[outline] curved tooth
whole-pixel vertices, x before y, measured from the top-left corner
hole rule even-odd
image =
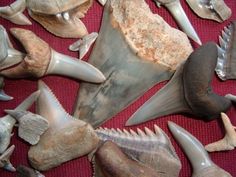
[[[0,15],[1,17],[6,19],[12,22],[13,23],[20,25],[30,25],[32,24],[28,18],[23,14],[24,9],[25,11],[26,4],[25,0],[18,0],[8,6],[2,7],[0,7]]]
[[[13,145],[7,149],[0,157],[0,168],[4,168],[5,170],[13,172],[17,170],[13,167],[13,166],[10,161],[10,158],[15,148],[15,146]]]
[[[176,0],[176,1],[169,3],[164,4],[171,13],[177,22],[178,24],[185,33],[192,39],[197,43],[200,45],[202,45],[201,41],[198,36],[192,25],[189,20],[184,11],[181,5],[179,0]]]
[[[13,99],[14,98],[10,96],[5,93],[4,90],[0,89],[0,100],[3,101],[8,101]]]
[[[170,121],[168,122],[168,126],[171,132],[176,140],[180,145],[184,151],[190,161],[193,168],[194,173],[198,171],[200,171],[204,169],[215,165],[211,160],[208,154],[201,143],[192,135],[184,129],[176,124]]]

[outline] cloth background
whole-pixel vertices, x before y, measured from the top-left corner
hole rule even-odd
[[[142,124],[138,126],[130,127],[136,129],[137,127],[142,128],[145,126],[153,130],[153,124],[157,124],[159,126],[169,135],[179,157],[180,157],[182,164],[182,169],[179,177],[190,177],[192,170],[188,160],[171,135],[167,127],[167,121],[171,120],[178,124],[190,132],[200,140],[204,145],[219,139],[223,137],[224,131],[221,120],[215,120],[207,123],[199,120],[195,120],[179,114],[161,117],[153,121]],[[235,0],[224,0],[232,10],[233,13],[231,19],[221,24],[213,21],[201,19],[193,13],[184,0],[180,0],[182,5],[203,43],[210,41],[218,42],[218,38],[224,26],[229,24],[230,20],[234,20],[236,17],[236,4]],[[79,90],[79,81],[55,76],[48,76],[41,79],[50,87],[66,110],[71,114],[73,111],[73,105],[76,99],[78,88]],[[7,102],[0,102],[0,116],[4,116],[4,109],[13,109],[23,100],[29,95],[37,89],[37,80],[9,80],[5,79],[5,89],[6,93],[14,97],[14,100]],[[68,47],[71,43],[76,41],[76,39],[62,39],[51,34],[37,23],[31,19],[33,25],[29,26],[21,26],[15,25],[10,22],[0,18],[0,23],[8,30],[12,27],[19,27],[31,30],[47,42],[56,50],[71,56],[78,57],[78,53],[69,51]],[[82,157],[63,164],[59,167],[43,173],[47,177],[92,177],[92,168],[86,157]],[[123,128],[126,121],[141,105],[163,86],[166,82],[156,85],[132,104],[103,125],[103,127],[113,128]],[[236,157],[236,150],[235,151],[211,153],[210,155],[213,161],[218,165],[230,173],[235,177],[236,175],[235,161]],[[17,132],[14,128],[14,135],[12,138],[11,144],[15,144],[16,148],[10,161],[16,166],[20,164],[29,165],[27,161],[27,153],[30,146],[17,136]],[[100,26],[103,8],[96,0],[88,12],[86,16],[82,21],[86,24],[89,32],[98,31]],[[212,84],[213,90],[220,95],[224,95],[228,93],[236,94],[236,81],[231,80],[231,81],[222,82],[215,75]],[[165,8],[157,8],[152,0],[146,0],[153,12],[158,14],[164,18],[171,26],[178,28],[173,18]],[[227,113],[234,125],[236,125],[236,108],[234,104]],[[11,177],[16,176],[16,174],[7,172],[0,169],[0,177]],[[24,51],[21,45],[10,35],[11,40],[17,49]],[[0,0],[0,6],[4,6],[10,4],[14,0]],[[87,60],[90,54],[86,54],[85,60]],[[29,110],[34,111],[34,106]],[[192,42],[195,48],[198,46]],[[24,13],[28,15],[26,11]]]

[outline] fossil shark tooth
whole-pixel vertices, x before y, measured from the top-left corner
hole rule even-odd
[[[193,40],[200,45],[202,45],[201,41],[198,36],[195,30],[192,25],[183,9],[179,0],[154,0],[157,4],[158,6],[163,5],[167,8],[175,19],[178,24],[183,31]]]
[[[2,168],[8,171],[9,171],[13,172],[17,170],[13,167],[13,166],[10,161],[10,158],[15,148],[15,147],[13,144],[12,146],[8,148],[5,152],[2,152],[4,153],[0,155],[0,168]]]
[[[69,46],[69,49],[72,51],[79,51],[80,56],[79,59],[82,59],[86,54],[90,48],[93,43],[94,43],[98,36],[98,33],[94,32],[92,33],[91,33],[85,36]]]
[[[222,34],[219,38],[219,40],[220,46],[218,47],[218,51],[219,53],[218,58],[217,65],[215,70],[220,79],[224,81],[230,79],[236,79],[236,69],[235,71],[236,65],[236,21],[232,21],[231,24],[224,28],[223,32],[222,30]]]
[[[228,19],[229,19],[232,14],[232,12],[231,10],[224,1],[225,0],[186,0],[186,1],[192,10],[200,17],[205,19],[209,19],[214,20],[221,23],[222,22]]]
[[[99,3],[104,6],[106,4],[107,0],[98,0]]]
[[[229,118],[225,113],[221,113],[221,117],[224,125],[225,131],[226,131],[225,134],[224,138],[220,140],[210,144],[206,145],[205,148],[208,152],[220,151],[233,150],[236,146],[236,137],[235,126],[232,125]]]
[[[94,171],[95,169],[94,177],[122,177],[126,176],[147,177],[160,177],[158,173],[153,169],[144,165],[129,157],[125,154],[122,151],[116,144],[110,141],[107,141],[101,145],[97,150],[95,153],[94,160]]]
[[[232,177],[230,174],[219,167],[211,160],[203,145],[192,135],[184,129],[174,123],[169,121],[168,126],[171,132],[176,140],[180,145],[187,156],[193,168],[193,170],[192,177]]]
[[[41,135],[49,128],[49,124],[47,120],[41,116],[27,111],[17,110],[5,110],[5,112],[12,116],[14,118],[19,122],[18,131],[18,133],[19,137],[20,137],[32,145],[33,145],[37,144],[39,140]]]
[[[22,62],[18,65],[1,71],[1,75],[11,78],[39,77],[51,74],[56,74],[71,77],[77,79],[81,79],[86,81],[91,82],[99,83],[104,81],[105,79],[104,75],[97,69],[91,65],[81,60],[76,60],[76,59],[66,55],[64,55],[54,50],[44,41],[31,31],[18,28],[12,28],[11,33],[21,42],[28,54],[26,56]]]
[[[4,78],[2,77],[0,77],[0,100],[3,101],[8,101],[13,99],[14,98],[6,94],[4,90],[3,91],[4,83]]]
[[[39,23],[46,29],[50,32],[57,36],[67,38],[79,38],[84,36],[88,34],[88,32],[84,23],[79,19],[84,17],[89,8],[92,6],[93,0],[53,0],[55,1],[49,0],[44,1],[32,0],[27,0],[27,5],[29,14],[33,19]]]
[[[23,165],[19,165],[16,169],[17,173],[17,177],[45,177],[45,176],[36,170],[30,168]]]
[[[90,63],[100,69],[107,79],[102,85],[88,84],[82,84],[79,93],[74,112],[75,116],[89,123],[94,127],[98,127],[107,120],[111,118],[134,101],[146,91],[157,83],[169,79],[180,63],[186,60],[192,51],[192,48],[186,35],[182,32],[169,26],[160,16],[152,13],[149,7],[144,0],[127,1],[123,0],[108,0],[104,9],[102,24],[100,32],[89,60]],[[179,48],[184,49],[179,51]]]
[[[16,122],[16,120],[12,117],[9,115],[7,115],[1,118],[0,119],[0,154],[4,152],[6,150],[10,143],[11,136],[12,130]],[[36,91],[29,96],[19,105],[14,109],[17,110],[27,110],[35,101],[38,97],[40,93],[40,91]]]
[[[218,95],[212,91],[211,86],[211,82],[216,64],[217,56],[217,48],[215,44],[210,42],[197,49],[191,54],[189,58],[184,64],[180,66],[170,81],[160,90],[137,110],[126,123],[127,126],[137,124],[151,120],[161,116],[177,113],[188,113],[207,121],[217,118],[220,114],[230,108],[231,104],[230,100],[224,97]]]
[[[89,153],[95,149],[99,141],[99,140],[95,132],[91,126],[83,121],[74,118],[67,113],[63,108],[57,99],[49,88],[41,81],[39,81],[38,88],[41,92],[36,105],[37,113],[43,117],[48,121],[50,126],[48,130],[41,136],[39,141],[37,145],[31,146],[28,155],[29,161],[32,166],[39,171],[43,171],[48,170],[70,160],[83,156]]]
[[[16,0],[16,1],[8,6],[2,7],[0,7],[0,17],[4,18],[10,21],[15,24],[22,25],[30,25],[32,24],[28,18],[23,14],[23,10],[24,11],[26,7],[26,3],[25,0]]]
[[[129,157],[138,161],[146,166],[150,167],[157,171],[158,175],[161,177],[171,176],[172,177],[178,177],[181,167],[181,163],[172,145],[170,140],[163,130],[156,125],[154,125],[155,132],[145,127],[144,131],[137,129],[137,132],[131,129],[128,131],[123,128],[123,131],[119,130],[98,128],[96,132],[101,141],[105,142],[106,141],[111,141],[117,144],[125,154],[127,154]]]

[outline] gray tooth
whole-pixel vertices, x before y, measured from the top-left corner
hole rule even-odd
[[[219,38],[219,42],[222,49],[225,50],[227,49],[227,43],[220,35]]]
[[[13,99],[14,98],[10,96],[5,93],[4,90],[0,90],[0,100],[3,101],[8,101]]]
[[[222,31],[222,35],[224,40],[228,42],[230,40],[230,36],[224,31]]]

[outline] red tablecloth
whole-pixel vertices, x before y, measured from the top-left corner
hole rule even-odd
[[[142,127],[146,126],[153,130],[153,124],[156,124],[162,128],[170,137],[173,144],[182,163],[182,169],[179,177],[189,177],[191,174],[191,167],[188,160],[174,140],[167,127],[167,121],[170,120],[175,122],[185,128],[200,140],[204,145],[219,139],[223,137],[224,131],[221,121],[217,121],[217,120],[207,123],[198,120],[194,120],[179,114],[168,116],[131,128]],[[181,0],[184,9],[191,21],[203,43],[210,41],[218,42],[218,38],[224,26],[229,24],[230,20],[234,20],[236,17],[236,4],[235,0],[224,0],[232,10],[233,12],[231,19],[221,24],[213,21],[201,19],[195,15],[187,5],[185,1]],[[79,82],[71,79],[54,76],[41,78],[50,87],[66,110],[70,113],[72,113],[73,107],[79,87]],[[7,102],[0,102],[0,116],[4,116],[4,109],[13,109],[24,99],[30,94],[37,89],[37,80],[5,80],[6,85],[4,89],[9,95],[14,96],[14,100]],[[49,33],[37,23],[31,19],[33,25],[29,26],[21,26],[15,25],[10,22],[0,18],[0,23],[8,30],[12,27],[19,27],[32,30],[39,36],[50,44],[52,48],[63,53],[76,57],[78,57],[78,53],[75,53],[68,51],[68,46],[77,39],[61,39]],[[44,173],[46,177],[92,177],[92,169],[90,164],[86,157],[73,160],[49,171]],[[131,115],[136,110],[159,89],[165,84],[162,83],[155,86],[151,89],[134,103],[103,125],[105,127],[123,128],[126,121]],[[236,170],[235,166],[236,158],[236,150],[235,151],[211,153],[210,155],[213,161],[221,167],[232,174],[232,176],[236,177]],[[27,153],[30,146],[17,136],[17,132],[15,128],[14,132],[15,134],[10,144],[15,144],[16,148],[11,159],[12,163],[16,166],[20,164],[28,165],[27,158]],[[96,0],[92,7],[88,12],[86,16],[83,20],[87,27],[89,32],[98,31],[100,26],[103,8]],[[230,81],[222,82],[215,75],[212,85],[214,91],[221,95],[228,93],[236,94],[236,81]],[[170,25],[176,27],[176,24],[169,12],[164,8],[158,9],[151,0],[146,0],[155,14],[156,13],[163,17]],[[234,125],[236,125],[236,108],[235,104],[227,113]],[[16,174],[4,171],[0,168],[0,177],[11,177],[16,176]],[[21,45],[11,36],[10,36],[15,47],[20,50],[23,50]],[[0,6],[4,6],[14,1],[13,0],[0,0]],[[89,54],[84,58],[88,59]],[[30,111],[34,111],[33,107]]]

